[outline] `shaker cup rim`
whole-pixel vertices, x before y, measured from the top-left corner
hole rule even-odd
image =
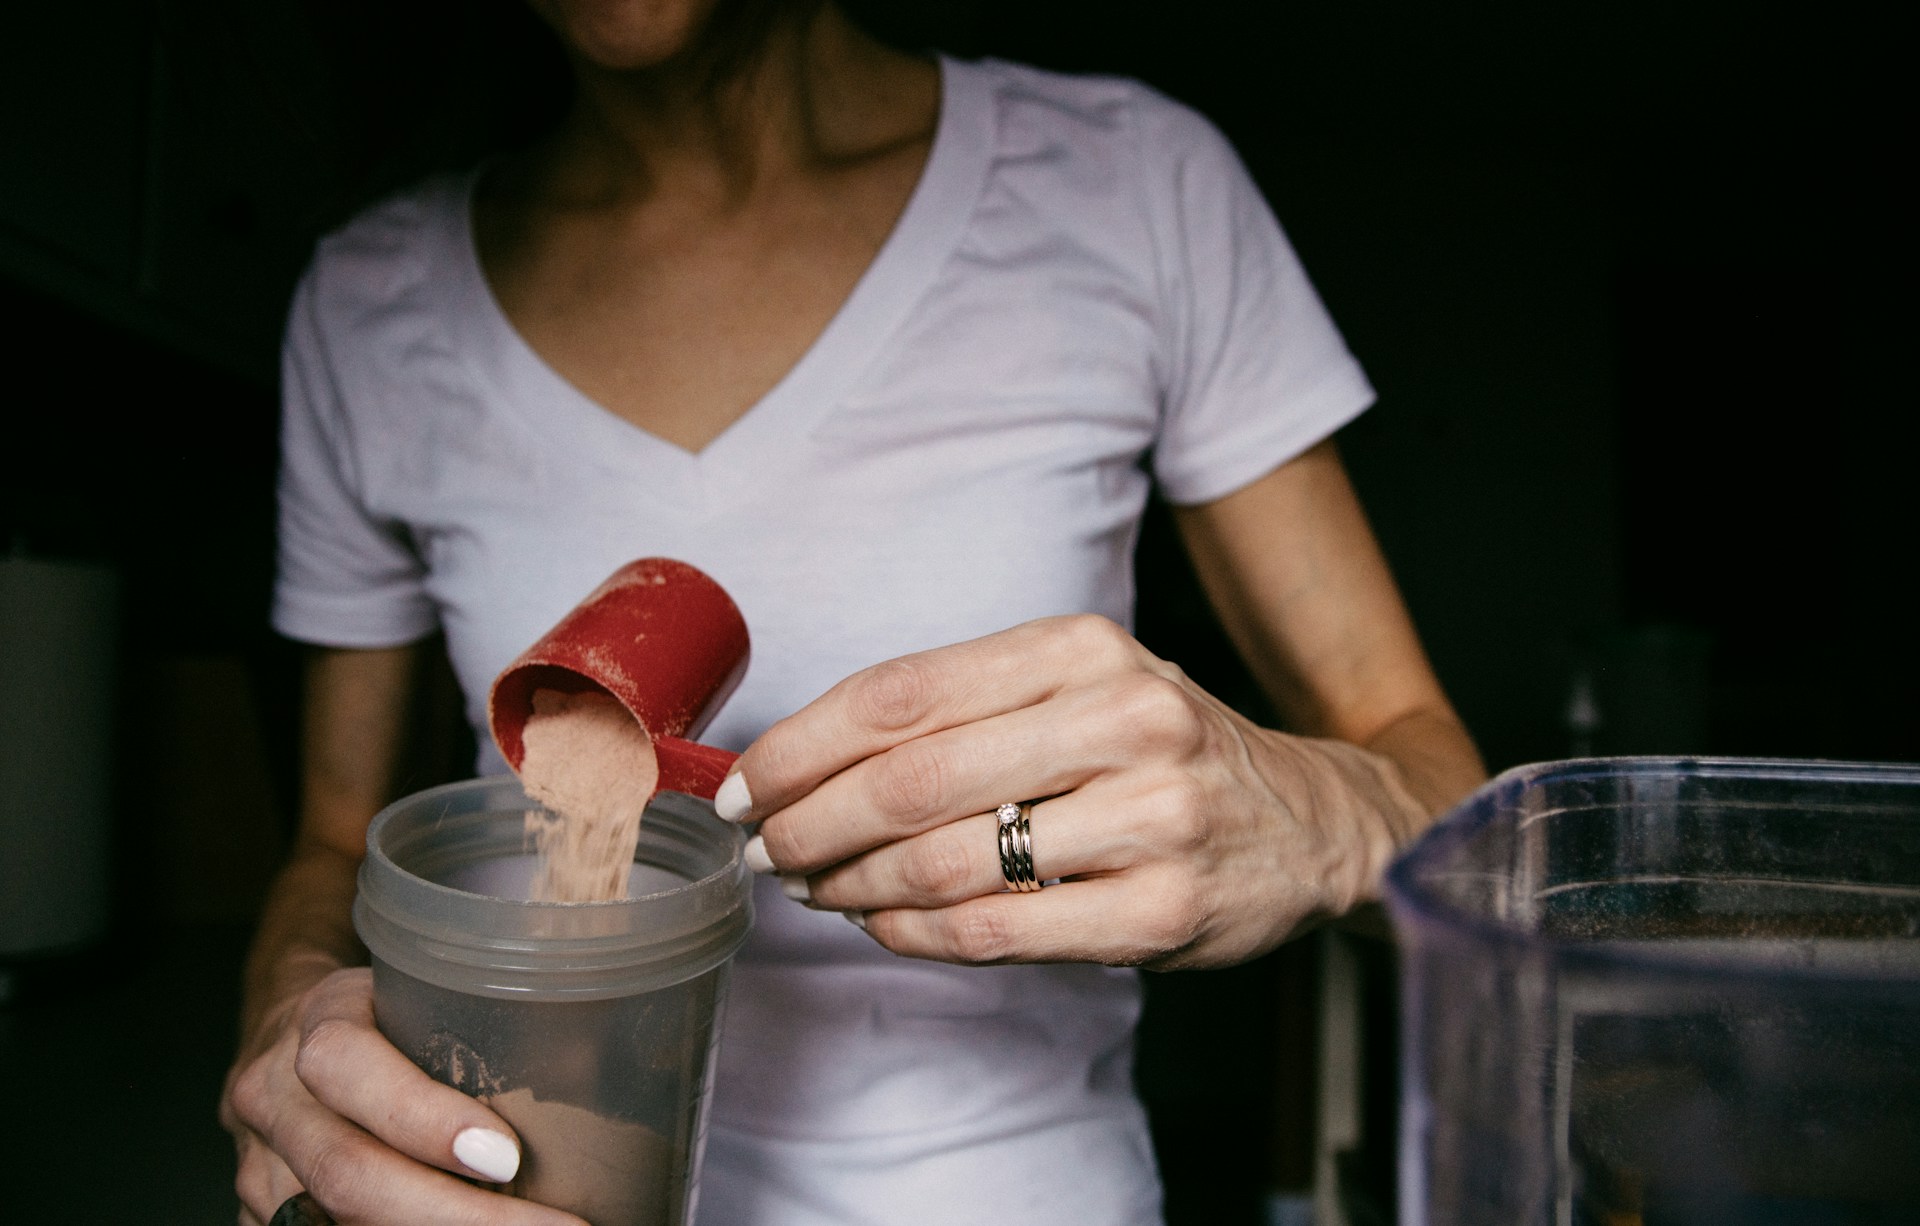
[[[580,999],[623,994],[682,981],[726,961],[746,938],[752,910],[742,831],[714,817],[705,802],[676,792],[657,795],[641,824],[641,862],[681,874],[685,880],[672,887],[622,899],[588,902],[538,902],[486,895],[431,880],[416,868],[446,871],[499,858],[529,854],[520,825],[525,812],[538,808],[511,776],[493,776],[430,788],[390,804],[370,824],[354,910],[355,926],[372,955],[423,980],[472,994]]]

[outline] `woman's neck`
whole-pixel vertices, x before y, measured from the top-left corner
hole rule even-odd
[[[645,68],[611,68],[575,56],[576,98],[561,125],[535,154],[546,195],[583,204],[638,203],[667,191],[696,194],[711,201],[738,202],[787,175],[869,157],[902,142],[925,139],[937,110],[937,77],[929,64],[876,43],[830,4],[790,7],[772,15],[752,46],[698,45]]]

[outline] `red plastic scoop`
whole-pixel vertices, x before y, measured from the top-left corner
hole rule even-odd
[[[524,755],[523,734],[535,690],[603,691],[625,706],[653,741],[660,769],[658,790],[682,792],[710,799],[738,755],[687,739],[698,735],[739,683],[750,658],[746,624],[734,602],[717,582],[691,565],[667,558],[642,558],[620,568],[497,676],[489,695],[489,719],[494,740],[511,767],[519,771]]]

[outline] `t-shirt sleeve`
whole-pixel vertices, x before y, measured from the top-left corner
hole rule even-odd
[[[315,272],[310,271],[294,295],[282,355],[282,425],[278,499],[277,573],[270,620],[277,631],[295,640],[337,647],[389,647],[416,641],[434,630],[438,615],[424,587],[424,568],[402,525],[380,519],[368,510],[361,487],[351,422],[320,318]]]
[[[1234,150],[1212,125],[1190,110],[1157,97],[1144,113],[1141,132],[1165,319],[1165,401],[1152,461],[1154,475],[1167,499],[1184,506],[1210,501],[1239,489],[1326,438],[1373,403],[1374,391],[1346,346],[1279,224]]]

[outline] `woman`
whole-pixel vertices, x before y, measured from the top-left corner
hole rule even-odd
[[[757,930],[735,966],[701,1191],[702,1226],[829,1223],[1156,1223],[1159,1192],[1128,1061],[1141,966],[1210,966],[1245,960],[1369,897],[1391,852],[1481,777],[1475,752],[1435,682],[1329,440],[1372,396],[1247,177],[1218,135],[1192,113],[1131,83],[909,56],[872,41],[830,4],[534,2],[569,53],[576,93],[565,121],[538,145],[378,205],[323,243],[295,301],[288,332],[279,629],[317,646],[310,664],[301,838],[267,908],[249,969],[243,1045],[222,1110],[239,1144],[243,1221],[264,1222],[302,1190],[339,1221],[552,1223],[574,1219],[467,1183],[510,1177],[519,1157],[510,1129],[481,1104],[428,1080],[378,1035],[347,912],[367,821],[392,796],[396,746],[421,638],[443,628],[477,730],[491,676],[601,578],[635,555],[682,556],[720,579],[747,613],[756,659],[706,739],[746,750],[717,803],[725,817],[760,822],[749,856],[764,874]],[[1130,639],[1132,545],[1150,480],[1168,495],[1209,596],[1294,733],[1255,728]],[[1039,799],[1026,812],[1039,891],[1005,890],[996,808]]]

